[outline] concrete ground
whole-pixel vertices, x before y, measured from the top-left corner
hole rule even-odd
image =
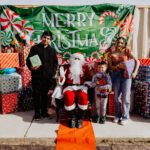
[[[34,115],[33,111],[29,111],[27,112],[19,112],[11,114],[3,114],[5,115],[0,114],[0,138],[24,138],[22,137],[31,138],[56,138],[57,136],[57,132],[59,125],[60,124],[55,122],[55,116],[53,116],[53,119],[49,119],[45,118],[39,121],[34,121],[33,119],[33,115]],[[149,138],[150,136],[150,121],[149,119],[145,119],[139,116],[132,116],[127,125],[123,126],[112,122],[112,118],[108,118],[105,124],[92,123],[96,139],[97,138]]]
[[[0,150],[5,150],[6,145],[10,145],[8,144],[15,146],[17,142],[19,146],[20,145],[25,145],[25,142],[28,146],[32,144],[32,149],[34,149],[39,150],[41,144],[41,148],[41,149],[45,149],[42,146],[46,146],[50,147],[51,145],[51,149],[54,149],[55,145],[55,138],[57,137],[57,133],[59,125],[60,124],[55,122],[55,116],[53,116],[53,119],[43,119],[40,121],[34,121],[33,119],[33,115],[34,115],[33,111],[30,111],[26,112],[19,112],[11,114],[6,114],[4,115],[0,114]],[[150,150],[150,120],[144,119],[142,117],[136,116],[131,115],[131,119],[130,119],[128,124],[124,126],[119,125],[112,122],[112,118],[108,118],[106,124],[103,125],[95,123],[92,123],[96,139],[97,147],[98,150],[100,146],[102,150],[112,150],[114,145],[117,146],[116,150],[120,149],[125,148],[125,142],[127,145],[126,149],[130,149],[130,145],[132,148],[132,144],[136,143],[135,145],[135,149],[140,150],[145,148],[146,150]],[[20,150],[18,146],[17,147],[13,149]],[[144,148],[140,148],[143,144]],[[38,145],[38,149],[36,148],[37,144]],[[122,145],[122,148],[118,147]],[[6,149],[9,150],[13,150],[11,149]],[[21,148],[24,150],[23,147]]]

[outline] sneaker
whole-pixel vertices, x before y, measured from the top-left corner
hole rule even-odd
[[[77,122],[76,127],[78,128],[82,128],[82,119],[78,119]]]
[[[114,123],[119,123],[120,122],[120,118],[115,117],[113,120]]]
[[[37,121],[41,120],[41,115],[39,114],[35,114],[34,116],[34,120]]]
[[[120,121],[120,125],[127,125],[128,123],[128,119],[124,119]]]

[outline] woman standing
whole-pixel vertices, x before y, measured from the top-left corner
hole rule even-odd
[[[126,48],[127,43],[125,39],[122,37],[118,39],[116,44],[116,48],[113,52],[109,52],[108,56],[108,60],[109,64],[110,73],[112,80],[113,88],[115,96],[116,110],[115,117],[113,121],[113,122],[118,123],[122,124],[120,125],[125,125],[128,121],[129,117],[130,105],[130,99],[132,79],[136,77],[139,66],[139,62],[138,60],[129,49]],[[126,70],[125,62],[130,61],[128,60],[132,60],[134,63],[133,70],[130,77],[125,76],[125,68]],[[124,111],[122,113],[121,105],[121,101],[122,102],[123,102]],[[121,93],[122,95],[122,101],[121,100]]]

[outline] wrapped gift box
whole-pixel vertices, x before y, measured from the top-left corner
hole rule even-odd
[[[21,48],[23,49],[20,50],[19,56],[21,57],[19,57],[20,61],[20,65],[21,67],[25,67],[26,65],[26,60],[28,55],[30,51],[30,47],[29,46],[25,46]]]
[[[138,76],[137,74],[136,80],[145,81],[146,82],[150,82],[150,66],[140,66],[138,72]]]
[[[0,69],[11,67],[19,67],[19,60],[18,53],[0,53]]]
[[[31,87],[31,74],[30,70],[26,67],[21,67],[23,68],[18,68],[18,71],[22,78],[22,84],[23,88]]]
[[[111,116],[115,116],[115,103],[114,96],[114,92],[111,92],[108,96],[108,108],[107,115]]]
[[[135,89],[134,94],[134,113],[136,113],[146,118],[150,118],[150,83],[141,81],[134,81],[134,91]]]
[[[2,114],[5,114],[9,113],[16,112],[18,108],[18,93],[10,93],[8,94],[0,94],[0,109]]]
[[[139,59],[141,67],[142,66],[150,66],[150,58],[146,58],[148,59]]]
[[[9,93],[13,92],[18,91],[22,88],[22,82],[21,75],[20,75],[17,73],[10,73],[12,74],[8,74],[0,75],[0,93]]]
[[[114,96],[114,92],[112,92],[108,94],[108,104],[107,115],[111,116],[115,116],[116,110],[115,101]],[[122,113],[124,111],[123,104],[122,102]]]

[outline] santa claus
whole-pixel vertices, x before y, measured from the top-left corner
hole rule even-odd
[[[69,64],[62,67],[61,68],[61,72],[65,72],[63,73],[65,74],[61,73],[61,78],[63,79],[65,78],[64,88],[63,90],[64,98],[64,102],[65,106],[64,107],[67,112],[69,116],[69,118],[68,122],[70,127],[73,128],[75,127],[80,128],[82,127],[82,117],[85,110],[87,110],[88,104],[88,100],[87,91],[88,89],[85,83],[87,82],[85,81],[91,81],[91,74],[88,67],[85,64],[84,56],[80,53],[75,53],[71,55],[69,62]],[[77,108],[78,109],[75,114],[75,108]],[[63,70],[65,71],[62,71]]]

